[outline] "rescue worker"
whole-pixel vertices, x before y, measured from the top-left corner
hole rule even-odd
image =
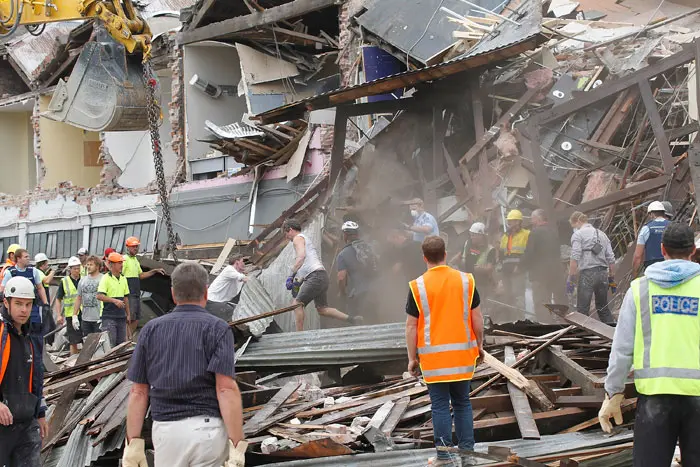
[[[615,294],[617,287],[615,280],[615,258],[610,241],[606,234],[593,226],[588,222],[588,218],[583,212],[575,211],[570,217],[570,224],[574,232],[571,238],[571,254],[566,288],[567,294],[572,295],[575,288],[578,288],[576,306],[578,312],[588,316],[590,312],[591,301],[595,296],[595,304],[598,315],[601,321],[607,324],[614,325],[614,319],[608,305],[608,288]]]
[[[78,345],[82,343],[82,335],[80,317],[79,313],[74,313],[74,309],[80,277],[81,264],[79,259],[74,256],[69,258],[67,267],[69,273],[62,279],[58,288],[54,307],[56,316],[56,321],[59,326],[66,322],[67,337],[70,347],[70,354],[76,354],[79,352]]]
[[[89,256],[86,262],[88,270],[88,276],[81,277],[77,289],[77,295],[74,306],[74,315],[80,312],[81,322],[81,331],[84,338],[93,333],[99,333],[101,325],[101,317],[103,306],[96,296],[102,276],[100,272],[101,262],[97,256]]]
[[[47,300],[47,303],[51,303],[50,290],[50,285],[54,278],[55,273],[54,269],[50,268],[48,257],[43,253],[39,253],[34,258],[35,264],[35,268],[39,271],[39,275],[42,283]],[[50,309],[42,307],[42,330],[41,334],[45,335],[56,329],[56,323],[53,315]],[[54,341],[54,336],[52,335],[45,339],[48,344],[52,345]]]
[[[5,262],[1,270],[0,269],[0,273],[3,277],[6,269],[10,267],[15,265],[16,262],[15,257],[16,250],[20,249],[22,247],[17,244],[11,244],[7,250],[7,257]]]
[[[128,322],[130,318],[129,289],[128,283],[122,272],[124,258],[119,253],[113,252],[108,255],[109,268],[109,272],[103,275],[98,286],[97,299],[103,303],[101,331],[108,332],[112,348],[126,341],[127,337]]]
[[[523,228],[523,215],[521,211],[514,209],[508,213],[506,218],[507,226],[507,231],[503,234],[500,244],[500,261],[503,280],[500,289],[505,289],[506,294],[510,296],[509,300],[511,305],[525,313],[525,293],[526,287],[525,272],[520,266],[520,262],[526,248],[528,242],[530,231]]]
[[[683,223],[673,222],[668,225],[663,233],[661,247],[664,261],[650,265],[642,277],[634,280],[625,295],[614,335],[605,384],[606,397],[599,414],[600,426],[608,433],[612,431],[611,417],[618,424],[622,423],[621,403],[624,399],[625,383],[631,368],[634,367],[634,381],[638,394],[634,430],[633,466],[671,466],[677,442],[680,446],[682,465],[687,466],[700,466],[700,446],[696,440],[700,426],[700,322],[700,266],[690,260],[696,250],[692,228]]]
[[[82,247],[77,251],[77,256],[80,261],[81,265],[80,270],[80,277],[85,277],[88,273],[86,261],[88,257],[89,253],[87,248]]]
[[[164,269],[160,268],[143,272],[137,255],[140,245],[140,241],[138,237],[133,236],[126,239],[127,254],[123,256],[124,260],[122,273],[126,279],[129,286],[130,293],[128,298],[130,314],[130,320],[128,324],[132,335],[137,329],[141,315],[141,290],[140,281],[151,277],[157,273],[164,275],[166,274]]]
[[[428,269],[423,275],[409,283],[410,290],[406,306],[406,339],[409,363],[408,371],[417,377],[420,368],[430,396],[435,447],[452,446],[452,421],[450,406],[454,415],[454,429],[459,449],[470,451],[474,448],[474,438],[472,409],[469,397],[471,380],[483,345],[483,318],[480,308],[480,298],[472,275],[453,269],[446,265],[446,252],[444,240],[437,236],[429,236],[422,243],[423,257]],[[432,465],[452,465],[447,452],[438,450],[436,459]]]
[[[361,317],[351,317],[328,305],[327,292],[329,285],[329,277],[315,246],[301,230],[301,224],[293,219],[288,219],[283,222],[282,230],[286,238],[291,241],[294,247],[296,258],[290,274],[285,283],[286,288],[291,291],[294,298],[292,303],[299,306],[295,309],[295,322],[297,331],[303,331],[305,314],[304,308],[313,300],[319,315],[355,324],[363,322]]]
[[[10,467],[39,467],[42,439],[48,435],[48,425],[45,418],[46,408],[42,401],[43,385],[43,368],[41,364],[41,356],[29,335],[29,322],[35,296],[35,286],[26,277],[13,277],[7,283],[2,307],[0,311],[0,386],[0,465]]]
[[[103,258],[102,259],[102,264],[101,271],[104,275],[105,274],[109,272],[109,263],[108,258],[111,253],[115,252],[117,251],[113,248],[110,247],[105,249]]]
[[[248,278],[244,273],[244,257],[241,255],[235,255],[230,258],[229,263],[217,276],[208,287],[208,299],[205,309],[212,314],[228,322],[233,320],[233,313],[238,302],[243,284],[247,282]]]
[[[407,228],[413,234],[413,241],[420,243],[429,235],[439,236],[439,229],[438,224],[434,216],[427,212],[425,209],[423,200],[419,198],[415,198],[405,203],[409,205],[411,215],[413,219],[413,224]]]
[[[373,301],[378,272],[378,258],[371,245],[360,238],[360,227],[355,221],[345,221],[341,228],[345,244],[344,248],[340,251],[337,257],[337,279],[340,295],[346,299],[347,312],[352,316],[362,316],[367,312],[376,312]]]
[[[479,285],[482,297],[488,295],[485,291],[492,289],[495,285],[494,273],[497,260],[497,251],[491,244],[490,246],[485,224],[481,222],[474,222],[469,229],[469,237],[464,246],[462,254],[462,271],[472,274]]]
[[[674,217],[674,212],[672,203],[669,201],[662,201],[662,205],[664,206],[664,211],[666,219],[670,221],[672,221]]]
[[[661,250],[661,239],[664,231],[669,222],[666,218],[666,213],[664,205],[658,201],[654,201],[648,205],[648,214],[652,219],[642,227],[639,233],[633,259],[632,273],[632,277],[638,277],[642,271],[642,265],[645,270],[650,265],[664,260]]]

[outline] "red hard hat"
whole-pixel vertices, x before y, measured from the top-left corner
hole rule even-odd
[[[111,248],[106,248],[104,252],[104,259],[107,259],[110,254],[115,252],[116,250],[110,247]]]
[[[140,244],[139,238],[134,236],[127,238],[125,243],[127,247],[139,246]]]

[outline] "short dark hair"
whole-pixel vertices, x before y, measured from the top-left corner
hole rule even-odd
[[[174,269],[171,275],[171,284],[173,293],[173,297],[177,303],[190,303],[202,300],[207,290],[208,280],[208,274],[204,267],[197,263],[189,261],[180,264]]]
[[[29,254],[27,250],[25,249],[19,248],[21,249],[17,249],[14,254],[15,254],[15,258],[20,258],[25,254]]]
[[[243,258],[245,257],[241,254],[234,254],[234,255],[230,257],[229,262],[230,265],[233,265],[236,261],[245,259]]]
[[[301,223],[298,220],[294,219],[286,219],[283,224],[282,227],[283,232],[287,232],[290,230],[302,231]]]
[[[102,263],[102,261],[98,256],[94,255],[89,255],[86,260],[86,264],[89,262],[93,262],[98,268],[101,267]]]
[[[678,222],[670,222],[666,227],[662,236],[662,243],[668,256],[673,259],[687,259],[693,252],[695,247],[694,234],[693,230],[686,223]]]
[[[446,248],[444,240],[438,236],[427,236],[422,243],[422,252],[427,261],[434,264],[444,261],[446,254]]]

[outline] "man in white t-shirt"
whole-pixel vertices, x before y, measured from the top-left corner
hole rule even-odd
[[[232,320],[233,311],[243,284],[248,280],[247,276],[243,273],[244,269],[244,263],[242,255],[235,255],[229,260],[229,265],[225,267],[209,286],[208,291],[208,298],[206,308],[210,313],[225,320],[227,322]]]

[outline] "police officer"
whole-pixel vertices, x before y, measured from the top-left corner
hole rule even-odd
[[[46,406],[42,403],[43,381],[43,370],[41,364],[41,356],[29,335],[29,322],[35,295],[35,287],[26,277],[13,277],[6,284],[3,306],[0,310],[0,405],[0,465],[7,466],[39,467],[42,438],[48,434],[48,425],[45,419]]]
[[[642,277],[633,281],[624,298],[613,340],[605,384],[606,398],[599,413],[599,420],[604,431],[612,432],[611,417],[618,424],[622,423],[621,405],[626,380],[633,365],[636,390],[639,394],[634,429],[634,466],[655,466],[670,465],[679,440],[683,465],[693,466],[700,465],[700,445],[697,441],[697,434],[700,429],[700,271],[700,265],[689,260],[695,253],[693,230],[686,224],[674,222],[668,225],[663,233],[661,247],[665,261],[650,265]]]
[[[632,272],[634,277],[638,277],[642,269],[642,264],[645,269],[650,265],[664,260],[661,250],[661,240],[664,230],[670,221],[666,218],[666,209],[661,201],[653,201],[648,207],[648,214],[651,218],[650,222],[644,225],[640,230],[634,255]]]

